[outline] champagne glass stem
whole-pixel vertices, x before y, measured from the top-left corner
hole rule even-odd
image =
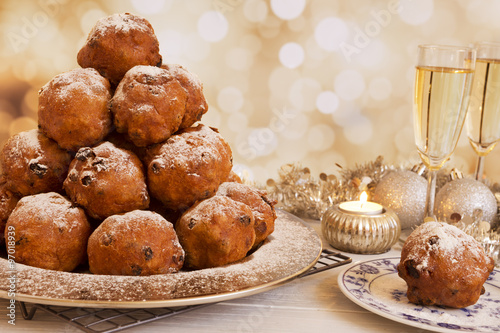
[[[435,170],[429,170],[428,177],[428,184],[426,202],[426,217],[434,217],[434,205],[435,199],[436,185],[436,181],[437,171]]]
[[[482,180],[484,168],[484,156],[479,156],[477,160],[477,162],[475,174],[475,179],[478,180]]]

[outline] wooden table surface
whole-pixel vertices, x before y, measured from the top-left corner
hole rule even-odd
[[[342,266],[297,279],[266,292],[251,296],[209,305],[133,328],[125,329],[126,333],[147,332],[167,332],[171,333],[182,332],[260,332],[266,333],[277,332],[347,332],[352,333],[365,332],[414,333],[428,331],[395,322],[372,313],[355,304],[343,295],[337,284],[337,276],[346,266]],[[18,308],[16,312],[15,326],[8,323],[9,318],[7,317],[9,300],[0,299],[0,332],[49,332],[53,333],[66,332],[83,332],[83,331],[39,309],[32,320],[24,320]],[[344,253],[355,262],[382,257],[398,257],[402,245],[398,243],[387,253],[380,255],[359,255]],[[306,221],[321,235],[319,221]],[[325,241],[323,241],[324,247],[330,248]]]

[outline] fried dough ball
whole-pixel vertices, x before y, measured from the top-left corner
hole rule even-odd
[[[494,267],[494,260],[486,255],[483,248],[475,239],[456,227],[442,222],[427,222],[422,224],[410,234],[403,247],[400,262],[397,267],[398,275],[406,281],[408,287],[407,296],[410,302],[422,305],[437,305],[455,308],[462,308],[475,304],[484,290],[483,285]]]
[[[168,208],[163,205],[160,201],[153,197],[151,197],[150,203],[149,210],[159,214],[167,220],[172,222],[175,228],[176,221],[180,218],[181,214],[182,216],[183,211],[175,211]]]
[[[114,115],[114,122],[117,132],[126,133],[130,139],[136,146],[143,147],[164,141],[179,129],[185,112],[187,97],[186,91],[176,79],[165,70],[157,67],[149,66],[136,66],[127,72],[125,76],[118,86],[111,102],[111,110]]]
[[[8,219],[6,230],[15,230],[16,262],[40,268],[62,271],[71,271],[86,260],[86,249],[88,238],[91,232],[90,225],[83,210],[75,206],[66,198],[56,192],[49,192],[21,198],[16,207]]]
[[[86,41],[86,43],[78,53],[77,58],[78,64],[84,68],[91,67],[96,69],[116,87],[127,71],[138,65],[145,65],[160,66],[162,62],[162,58],[159,52],[159,44],[154,32],[153,28],[147,20],[141,17],[127,13],[115,14],[98,20],[90,32]]]
[[[251,209],[246,205],[224,196],[215,196],[197,203],[187,210],[177,222],[176,229],[180,242],[186,253],[185,265],[190,268],[199,269],[222,266],[242,259],[252,247],[255,241],[254,218]]]
[[[176,211],[183,211],[193,205],[196,201],[205,199],[214,195],[219,185],[227,179],[232,167],[232,153],[228,144],[216,130],[204,125],[200,124],[198,126],[185,129],[172,136],[164,142],[150,147],[146,155],[145,162],[147,169],[148,185],[151,195],[158,199],[169,209]]]
[[[19,196],[24,196],[36,194],[44,192],[62,192],[62,188],[63,182],[67,174],[69,165],[71,161],[71,155],[66,151],[60,148],[55,141],[48,138],[36,129],[28,131],[21,132],[9,138],[2,150],[0,157],[0,163],[6,183],[5,187]]]
[[[83,69],[79,68],[58,75],[41,88],[39,95],[38,117],[39,127],[46,136],[56,141],[64,149],[75,152],[82,147],[95,145],[111,132],[113,123],[111,113],[108,108],[111,97],[109,81],[103,77],[93,68]]]
[[[274,223],[277,217],[274,207],[276,202],[268,199],[265,191],[259,190],[248,185],[232,182],[226,182],[221,184],[216,194],[220,196],[226,196],[234,200],[248,205],[251,209],[255,219],[255,228],[256,238],[253,247],[256,247],[274,231]]]
[[[172,224],[158,214],[150,211],[137,210],[120,215],[113,215],[104,220],[89,238],[88,249],[89,268],[92,273],[97,274],[122,275],[146,275],[175,273],[182,268],[184,261],[184,251],[181,246]]]
[[[164,69],[176,79],[187,92],[187,99],[185,107],[185,111],[182,122],[179,128],[182,129],[192,126],[195,122],[200,121],[202,117],[208,110],[208,106],[203,93],[203,84],[196,75],[190,72],[178,64],[165,64],[160,67]]]
[[[79,150],[70,165],[68,176],[64,182],[64,188],[72,201],[78,205],[83,206],[90,217],[102,220],[109,216],[139,209],[146,209],[149,205],[149,196],[146,185],[143,167],[138,157],[130,151],[118,148],[109,142],[104,142],[93,148],[86,147]]]
[[[226,182],[230,182],[243,183],[243,182],[239,176],[233,171],[231,171]]]
[[[16,206],[19,198],[6,187],[6,180],[4,176],[0,176],[0,245],[4,244],[4,232],[7,220],[10,215]]]
[[[146,153],[146,147],[139,147],[132,143],[126,134],[113,131],[106,137],[104,141],[108,141],[115,145],[118,148],[124,149],[132,152],[136,155],[142,160]]]

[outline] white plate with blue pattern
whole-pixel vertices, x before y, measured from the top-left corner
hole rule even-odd
[[[500,270],[496,269],[491,273],[484,286],[486,291],[474,305],[461,309],[455,309],[436,306],[421,306],[410,303],[406,296],[407,287],[405,281],[398,276],[397,268],[400,258],[393,257],[370,260],[356,263],[343,270],[339,276],[338,281],[339,286],[344,295],[360,306],[374,313],[384,317],[407,325],[438,332],[500,332]]]

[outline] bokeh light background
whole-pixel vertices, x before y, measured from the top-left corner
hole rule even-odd
[[[150,21],[160,42],[161,53],[165,63],[179,63],[198,75],[203,83],[210,109],[201,122],[218,128],[232,147],[236,171],[259,183],[276,176],[282,164],[298,162],[309,167],[314,175],[320,172],[337,173],[340,165],[347,168],[373,160],[379,155],[392,165],[419,163],[413,137],[412,112],[412,94],[417,44],[428,43],[466,45],[481,40],[498,41],[500,2],[471,0],[394,0],[390,1],[292,0],[58,0],[23,1],[17,0],[3,0],[0,4],[0,30],[2,34],[0,49],[0,145],[12,134],[37,127],[38,89],[55,75],[78,66],[76,56],[91,28],[99,18],[113,13],[128,12],[143,16]],[[464,131],[449,167],[456,167],[466,173],[473,173],[476,158]],[[500,162],[498,147],[486,159],[485,174],[493,181],[500,177],[497,166]]]

